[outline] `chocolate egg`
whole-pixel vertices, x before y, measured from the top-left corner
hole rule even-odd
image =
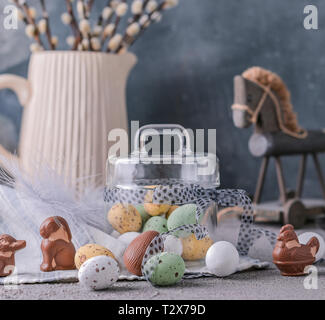
[[[142,225],[142,219],[140,214],[133,205],[129,205],[125,206],[121,204],[116,204],[109,210],[107,218],[112,227],[116,230],[121,234],[128,232],[135,232],[140,230]]]
[[[115,256],[114,255],[111,251],[104,247],[100,245],[96,244],[88,244],[79,248],[76,253],[74,259],[77,269],[80,269],[81,265],[86,261],[91,258],[96,256],[100,256],[104,255],[105,256],[109,256],[114,259],[116,260]]]
[[[182,239],[183,248],[183,252],[182,256],[184,260],[194,261],[195,260],[199,260],[205,258],[207,252],[210,247],[212,246],[213,242],[209,237],[206,237],[198,241],[193,233],[192,235],[186,238]]]
[[[168,231],[167,226],[167,220],[164,218],[160,216],[154,216],[156,217],[151,217],[146,223],[144,226],[143,230],[144,232],[147,231],[151,230],[159,232],[159,233],[163,233]]]
[[[159,233],[155,231],[146,231],[134,239],[127,248],[124,254],[123,258],[126,269],[131,273],[140,276],[142,275],[141,266],[143,258],[145,254],[146,250],[150,243]]]

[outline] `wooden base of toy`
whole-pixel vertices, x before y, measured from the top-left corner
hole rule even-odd
[[[284,224],[292,224],[295,228],[299,228],[303,226],[308,218],[325,212],[325,200],[307,199],[303,200],[301,197],[303,189],[303,185],[305,174],[308,153],[303,153],[301,157],[301,161],[298,174],[296,190],[292,192],[287,192],[284,177],[280,156],[272,156],[275,161],[276,172],[280,197],[279,201],[267,203],[260,203],[260,199],[262,194],[266,173],[271,156],[265,156],[262,161],[253,202],[254,202],[256,215],[258,217],[263,217],[264,221],[280,221]],[[322,191],[325,199],[325,183],[319,161],[316,153],[311,153]]]
[[[257,204],[254,205],[255,221],[262,222],[280,222],[283,224],[292,224],[295,228],[299,228],[303,226],[307,220],[312,220],[316,218],[316,216],[325,212],[325,200],[321,199],[290,199],[284,205],[279,201],[273,201]]]

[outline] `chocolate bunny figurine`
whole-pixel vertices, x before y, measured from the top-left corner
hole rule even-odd
[[[44,238],[41,244],[41,248],[43,256],[43,261],[40,267],[40,270],[46,272],[58,270],[72,270],[76,268],[74,261],[75,252],[75,248],[71,241],[72,237],[70,229],[67,222],[64,218],[57,216],[46,218],[42,224],[40,228],[40,235]]]
[[[300,244],[297,236],[292,225],[288,224],[281,228],[280,233],[277,239],[278,240],[273,251],[273,261],[280,271],[282,275],[287,276],[299,276],[305,274],[304,270],[306,266],[312,265],[315,261],[315,257],[320,245],[318,240],[315,236],[311,238],[306,245]]]
[[[4,277],[9,276],[12,272],[15,265],[15,252],[26,247],[26,241],[22,240],[17,240],[11,236],[6,234],[2,234],[4,235],[0,235],[0,277]],[[7,268],[10,267],[12,268]]]

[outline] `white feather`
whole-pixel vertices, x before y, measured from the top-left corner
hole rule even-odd
[[[33,210],[41,211],[45,218],[52,215],[56,215],[80,221],[81,225],[85,223],[101,230],[109,234],[114,231],[106,219],[107,207],[103,199],[103,188],[89,188],[81,194],[76,194],[75,190],[69,187],[64,183],[64,179],[48,166],[43,163],[39,165],[35,165],[35,175],[31,176],[23,171],[16,159],[9,160],[0,156],[0,160],[11,176],[4,172],[0,172],[0,180],[7,186],[12,188],[18,198],[22,199],[26,208],[30,208],[27,214],[34,215]],[[10,203],[12,199],[3,199],[3,196],[0,200],[0,208],[4,206],[4,201]],[[11,206],[16,206],[13,202]]]

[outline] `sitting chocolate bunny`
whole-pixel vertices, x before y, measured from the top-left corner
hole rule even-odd
[[[76,252],[73,244],[71,241],[72,237],[70,229],[66,220],[59,216],[54,216],[46,219],[42,224],[40,228],[40,234],[43,238],[41,245],[41,248],[43,256],[43,261],[40,267],[40,271],[47,272],[59,270],[71,270],[76,269],[74,261],[74,257]]]

